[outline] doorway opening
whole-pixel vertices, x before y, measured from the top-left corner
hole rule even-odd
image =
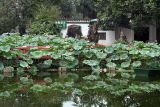
[[[160,27],[158,27],[157,30],[157,42],[160,43]]]
[[[135,27],[134,30],[135,34],[134,35],[134,40],[139,41],[148,42],[149,40],[149,27]]]

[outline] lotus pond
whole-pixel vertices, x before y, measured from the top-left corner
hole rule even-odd
[[[121,42],[116,42],[111,46],[98,46],[93,43],[88,42],[84,40],[79,40],[71,38],[50,38],[44,35],[30,35],[24,36],[12,35],[12,36],[0,38],[0,107],[52,107],[70,107],[74,106],[81,107],[107,107],[151,107],[149,106],[159,107],[160,103],[160,81],[159,83],[160,75],[160,45],[156,43],[146,43],[134,41],[134,42],[128,44]],[[140,74],[145,74],[148,69],[151,69],[153,78],[146,81],[137,80],[135,70]]]
[[[139,82],[133,80],[135,74],[129,73],[124,73],[120,72],[116,74],[106,73],[102,73],[101,78],[95,77],[97,76],[89,75],[91,73],[86,71],[84,72],[80,72],[72,72],[68,73],[64,72],[57,73],[57,72],[52,73],[49,79],[46,73],[42,75],[41,79],[44,78],[49,83],[45,84],[41,82],[36,84],[32,84],[29,80],[27,82],[26,80],[21,83],[17,83],[14,81],[9,79],[6,81],[0,83],[1,90],[0,97],[1,95],[0,102],[0,107],[151,107],[151,106],[155,107],[159,107],[160,103],[160,84],[157,82]]]

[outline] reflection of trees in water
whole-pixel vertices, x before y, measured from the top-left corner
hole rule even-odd
[[[54,93],[49,94],[43,93],[39,94],[39,93],[37,94],[29,94],[31,95],[24,94],[20,94],[14,97],[5,99],[1,100],[3,99],[0,99],[0,107],[62,107],[63,100],[64,102],[65,100],[68,101],[70,97],[71,96],[67,96],[64,98],[65,95],[64,94]]]
[[[95,93],[91,91],[90,92],[86,92],[83,96],[80,96],[72,94],[64,94],[55,92],[45,93],[32,94],[22,93],[17,95],[10,98],[2,99],[0,99],[0,107],[63,107],[63,102],[70,101],[72,101],[76,104],[73,106],[78,107],[159,107],[160,103],[160,93],[157,92],[157,93],[146,94],[146,93],[139,95],[129,95],[117,97],[109,94],[104,93],[98,94],[100,93]]]
[[[139,94],[135,95],[132,95],[132,99],[136,102],[136,104],[140,105],[140,107],[159,107],[160,103],[160,92],[156,92],[152,93],[146,93],[138,95]]]
[[[80,97],[78,96],[74,96],[74,100],[73,100],[78,106],[87,107],[159,107],[160,103],[160,98],[158,97],[160,94],[155,94],[151,93],[153,94],[135,95],[129,96],[129,95],[118,97],[110,95],[104,94],[86,94]]]
[[[108,103],[105,98],[104,96],[100,95],[84,94],[86,95],[80,96],[82,97],[78,96],[73,96],[73,101],[78,105],[76,106],[89,107],[107,107]]]

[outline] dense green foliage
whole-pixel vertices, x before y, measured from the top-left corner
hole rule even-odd
[[[96,18],[96,11],[94,7],[95,7],[94,4],[95,3],[91,0],[61,0],[59,6],[62,12],[62,17],[67,18],[77,19],[90,18]]]
[[[28,22],[29,21],[33,18],[34,11],[35,12],[38,7],[39,2],[40,4],[39,0],[16,0],[18,1],[14,0],[1,0],[0,3],[0,15],[1,17],[0,24],[1,22],[0,27],[1,25],[0,30],[0,34],[2,33],[11,32],[12,29],[15,29],[16,26],[19,26],[19,32],[21,33],[25,33],[24,28],[25,30]]]
[[[16,22],[15,24],[16,18],[15,10],[12,9],[14,8],[11,4],[13,3],[11,2],[6,3],[8,2],[6,1],[2,1],[4,2],[0,1],[0,17],[1,15],[0,20],[0,34],[11,30],[11,29],[16,27]],[[11,6],[10,7],[10,8],[7,7]]]
[[[10,32],[18,26],[19,26],[19,28],[20,34],[25,33],[25,29],[29,27],[30,29],[30,23],[31,25],[31,29],[39,26],[44,29],[40,31],[40,35],[42,31],[49,32],[55,32],[56,27],[52,24],[46,25],[39,23],[36,18],[37,14],[37,13],[42,14],[42,12],[44,16],[44,11],[46,11],[47,16],[48,12],[54,17],[53,19],[58,16],[57,15],[63,18],[79,19],[86,18],[99,18],[101,23],[100,24],[103,30],[104,29],[113,29],[118,26],[130,28],[132,25],[139,26],[146,24],[152,24],[159,23],[159,19],[160,15],[159,10],[160,2],[157,0],[143,0],[139,1],[135,0],[125,0],[127,1],[121,0],[73,0],[33,0],[3,0],[1,1],[0,2],[0,33]],[[41,4],[47,7],[47,9],[43,8],[41,8]],[[51,9],[50,7],[54,7],[54,9],[55,14],[52,14],[53,12],[53,8]],[[37,30],[33,33],[37,33],[38,31]],[[52,23],[56,20],[51,20],[53,21]],[[50,21],[49,19],[46,21]],[[50,29],[53,28],[54,26],[54,29]]]
[[[31,30],[31,33],[50,33],[55,33],[56,26],[53,24],[55,20],[59,16],[62,18],[69,18],[73,19],[78,18],[78,19],[87,18],[96,18],[96,13],[93,2],[92,0],[86,0],[88,1],[82,0],[1,0],[0,3],[0,34],[8,32],[14,32],[16,27],[17,27],[16,31],[19,31],[21,35],[25,34],[27,28],[34,28],[32,32]],[[45,24],[41,22],[40,23],[41,19],[39,19],[38,21],[37,16],[39,16],[40,15],[47,16],[46,21],[44,22],[48,22],[52,21],[52,23],[43,25]],[[42,30],[36,31],[39,29],[36,29],[39,25]],[[49,19],[52,18],[52,20]]]
[[[0,70],[3,70],[4,67],[9,66],[16,68],[22,67],[23,68],[31,68],[31,72],[28,73],[30,74],[36,75],[37,70],[36,67],[37,69],[36,63],[37,65],[36,59],[39,59],[44,56],[51,56],[48,60],[40,62],[49,67],[53,65],[55,65],[58,67],[65,67],[70,69],[75,68],[89,67],[93,70],[93,74],[99,74],[100,67],[101,68],[106,68],[108,67],[120,69],[130,69],[142,67],[145,68],[152,68],[159,69],[160,67],[159,61],[160,55],[160,47],[157,43],[152,43],[134,42],[129,45],[124,43],[118,42],[114,44],[111,46],[105,46],[95,47],[93,43],[90,43],[84,40],[79,40],[71,38],[50,38],[50,40],[48,36],[27,36],[21,37],[16,35],[0,38],[0,55],[1,57]],[[51,46],[49,48],[45,49],[39,49],[31,46]],[[26,48],[24,55],[19,49],[15,48],[20,46],[23,46],[20,48]],[[27,46],[30,46],[30,48],[27,48]]]
[[[79,95],[83,95],[83,92],[90,91],[90,90],[102,92],[107,92],[114,95],[122,95],[127,92],[136,93],[160,91],[159,82],[134,82],[134,72],[126,73],[123,72],[124,69],[143,68],[149,68],[160,69],[159,63],[160,53],[160,47],[157,43],[152,43],[134,42],[128,45],[128,44],[117,42],[111,46],[100,46],[96,47],[93,43],[90,43],[84,40],[79,40],[72,38],[50,38],[44,35],[30,36],[22,36],[12,35],[6,37],[0,38],[0,55],[1,59],[0,64],[0,72],[1,70],[0,79],[2,81],[6,81],[6,75],[4,69],[9,68],[11,73],[13,73],[12,77],[16,78],[19,81],[14,89],[6,89],[9,91],[1,91],[0,96],[10,96],[10,93],[14,93],[16,90],[20,90],[24,88],[28,89],[32,92],[46,92],[50,91],[71,92],[71,91],[75,92]],[[39,76],[50,68],[56,68],[59,67],[65,67],[69,70],[76,69],[87,68],[87,70],[92,71],[91,75],[81,78],[83,81],[83,87],[81,84],[73,83],[78,81],[79,76],[76,74],[68,73],[68,78],[61,82],[57,81],[53,82],[52,78],[50,78],[50,74],[44,74],[47,76],[44,76],[45,85],[35,84],[34,82],[34,78],[39,78]],[[102,68],[115,68],[121,70],[121,72],[114,74],[106,73],[101,76],[100,69]],[[22,52],[16,47],[23,46],[20,48],[26,48],[27,46],[31,47]],[[32,46],[47,46],[50,48],[42,49],[38,48]],[[44,56],[50,56],[49,59],[40,59]]]
[[[106,27],[106,23],[109,27],[121,26],[126,27],[128,26],[125,26],[130,24],[129,21],[132,20],[132,24],[137,25],[137,24],[139,25],[148,23],[148,24],[152,23],[153,20],[158,20],[159,14],[160,16],[159,10],[159,6],[160,4],[158,0],[123,0],[95,0],[95,3],[97,7],[98,17],[103,20],[101,21],[104,22],[104,26]],[[100,7],[102,8],[99,8]]]
[[[40,6],[38,11],[36,13],[34,17],[34,19],[31,24],[29,30],[30,34],[53,34],[51,35],[55,34],[58,34],[60,31],[55,24],[55,20],[59,17],[60,13],[58,7],[54,6],[49,7],[47,6],[41,5],[43,6]]]

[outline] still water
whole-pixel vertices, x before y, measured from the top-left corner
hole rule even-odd
[[[160,100],[159,95],[155,93],[151,95],[147,95],[147,94],[139,96],[128,96],[128,95],[121,97],[117,97],[105,95],[101,94],[102,95],[87,95],[80,97],[72,95],[67,95],[55,93],[51,93],[53,94],[34,95],[20,94],[15,97],[5,99],[1,99],[0,102],[0,107],[159,107],[160,105]]]
[[[40,93],[22,92],[18,92],[12,96],[8,98],[0,98],[0,107],[160,107],[160,93],[158,92],[151,93],[137,94],[128,94],[121,96],[115,96],[102,92],[102,93],[94,91],[93,93],[91,89],[91,91],[86,92],[81,96],[74,94],[74,92],[66,93],[57,92]],[[63,81],[63,76],[64,78],[65,74],[57,74],[53,76],[54,80],[58,80]]]

